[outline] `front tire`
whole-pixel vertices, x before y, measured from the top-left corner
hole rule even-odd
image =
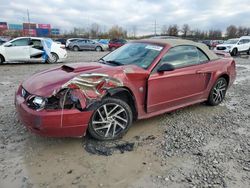
[[[102,47],[98,46],[95,48],[95,51],[100,52],[102,51]]]
[[[56,63],[57,63],[57,62],[59,58],[57,54],[52,52],[51,52],[50,56],[47,61],[47,63],[51,64]]]
[[[234,48],[231,53],[231,56],[235,56],[239,53],[238,52],[237,48]]]
[[[215,83],[210,92],[207,103],[212,106],[215,106],[219,104],[224,100],[227,89],[228,84],[226,79],[222,77],[220,77]]]
[[[131,109],[127,103],[120,99],[112,98],[106,97],[108,98],[103,99],[95,108],[95,110],[89,123],[89,125],[88,130],[91,136],[99,140],[114,140],[122,137],[128,130],[132,123],[133,116],[132,113]]]

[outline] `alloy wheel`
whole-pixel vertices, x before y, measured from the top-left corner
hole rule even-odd
[[[129,123],[129,117],[126,110],[121,105],[114,103],[106,103],[98,108],[93,115],[92,122],[93,129],[97,135],[101,137],[108,138],[113,138],[117,136],[125,130]]]
[[[217,104],[219,104],[224,99],[227,87],[227,81],[226,83],[225,79],[219,79],[217,83],[213,89],[213,93],[212,94],[214,103]]]
[[[48,59],[48,63],[56,63],[58,61],[58,57],[57,54],[53,53],[51,53]]]

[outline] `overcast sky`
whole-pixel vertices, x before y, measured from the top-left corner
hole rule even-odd
[[[177,24],[180,26],[185,23],[189,24],[193,28],[198,28],[202,30],[213,28],[225,30],[226,26],[232,24],[250,27],[250,0],[177,0],[179,1],[171,0],[87,0],[15,0],[0,0],[0,21],[6,21],[9,23],[18,23],[27,22],[27,9],[29,9],[31,22],[40,23],[50,23],[53,27],[57,27],[63,30],[69,30],[75,27],[86,27],[94,22],[100,24],[104,30],[116,24],[126,28],[129,32],[133,26],[137,26],[137,35],[154,33],[154,25],[155,19],[157,24],[157,32],[160,32],[162,25]]]

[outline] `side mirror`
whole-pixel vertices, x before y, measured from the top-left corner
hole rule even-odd
[[[11,47],[12,45],[12,43],[6,42],[8,43],[4,44],[4,47]]]
[[[159,67],[157,71],[160,72],[171,71],[175,70],[175,68],[172,64],[168,64],[167,63],[163,64]]]

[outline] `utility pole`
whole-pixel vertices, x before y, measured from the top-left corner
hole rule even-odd
[[[157,35],[156,30],[156,21],[155,19],[154,26],[154,36],[156,36]]]
[[[27,12],[28,22],[28,34],[30,37],[30,21],[29,10],[27,8]]]

